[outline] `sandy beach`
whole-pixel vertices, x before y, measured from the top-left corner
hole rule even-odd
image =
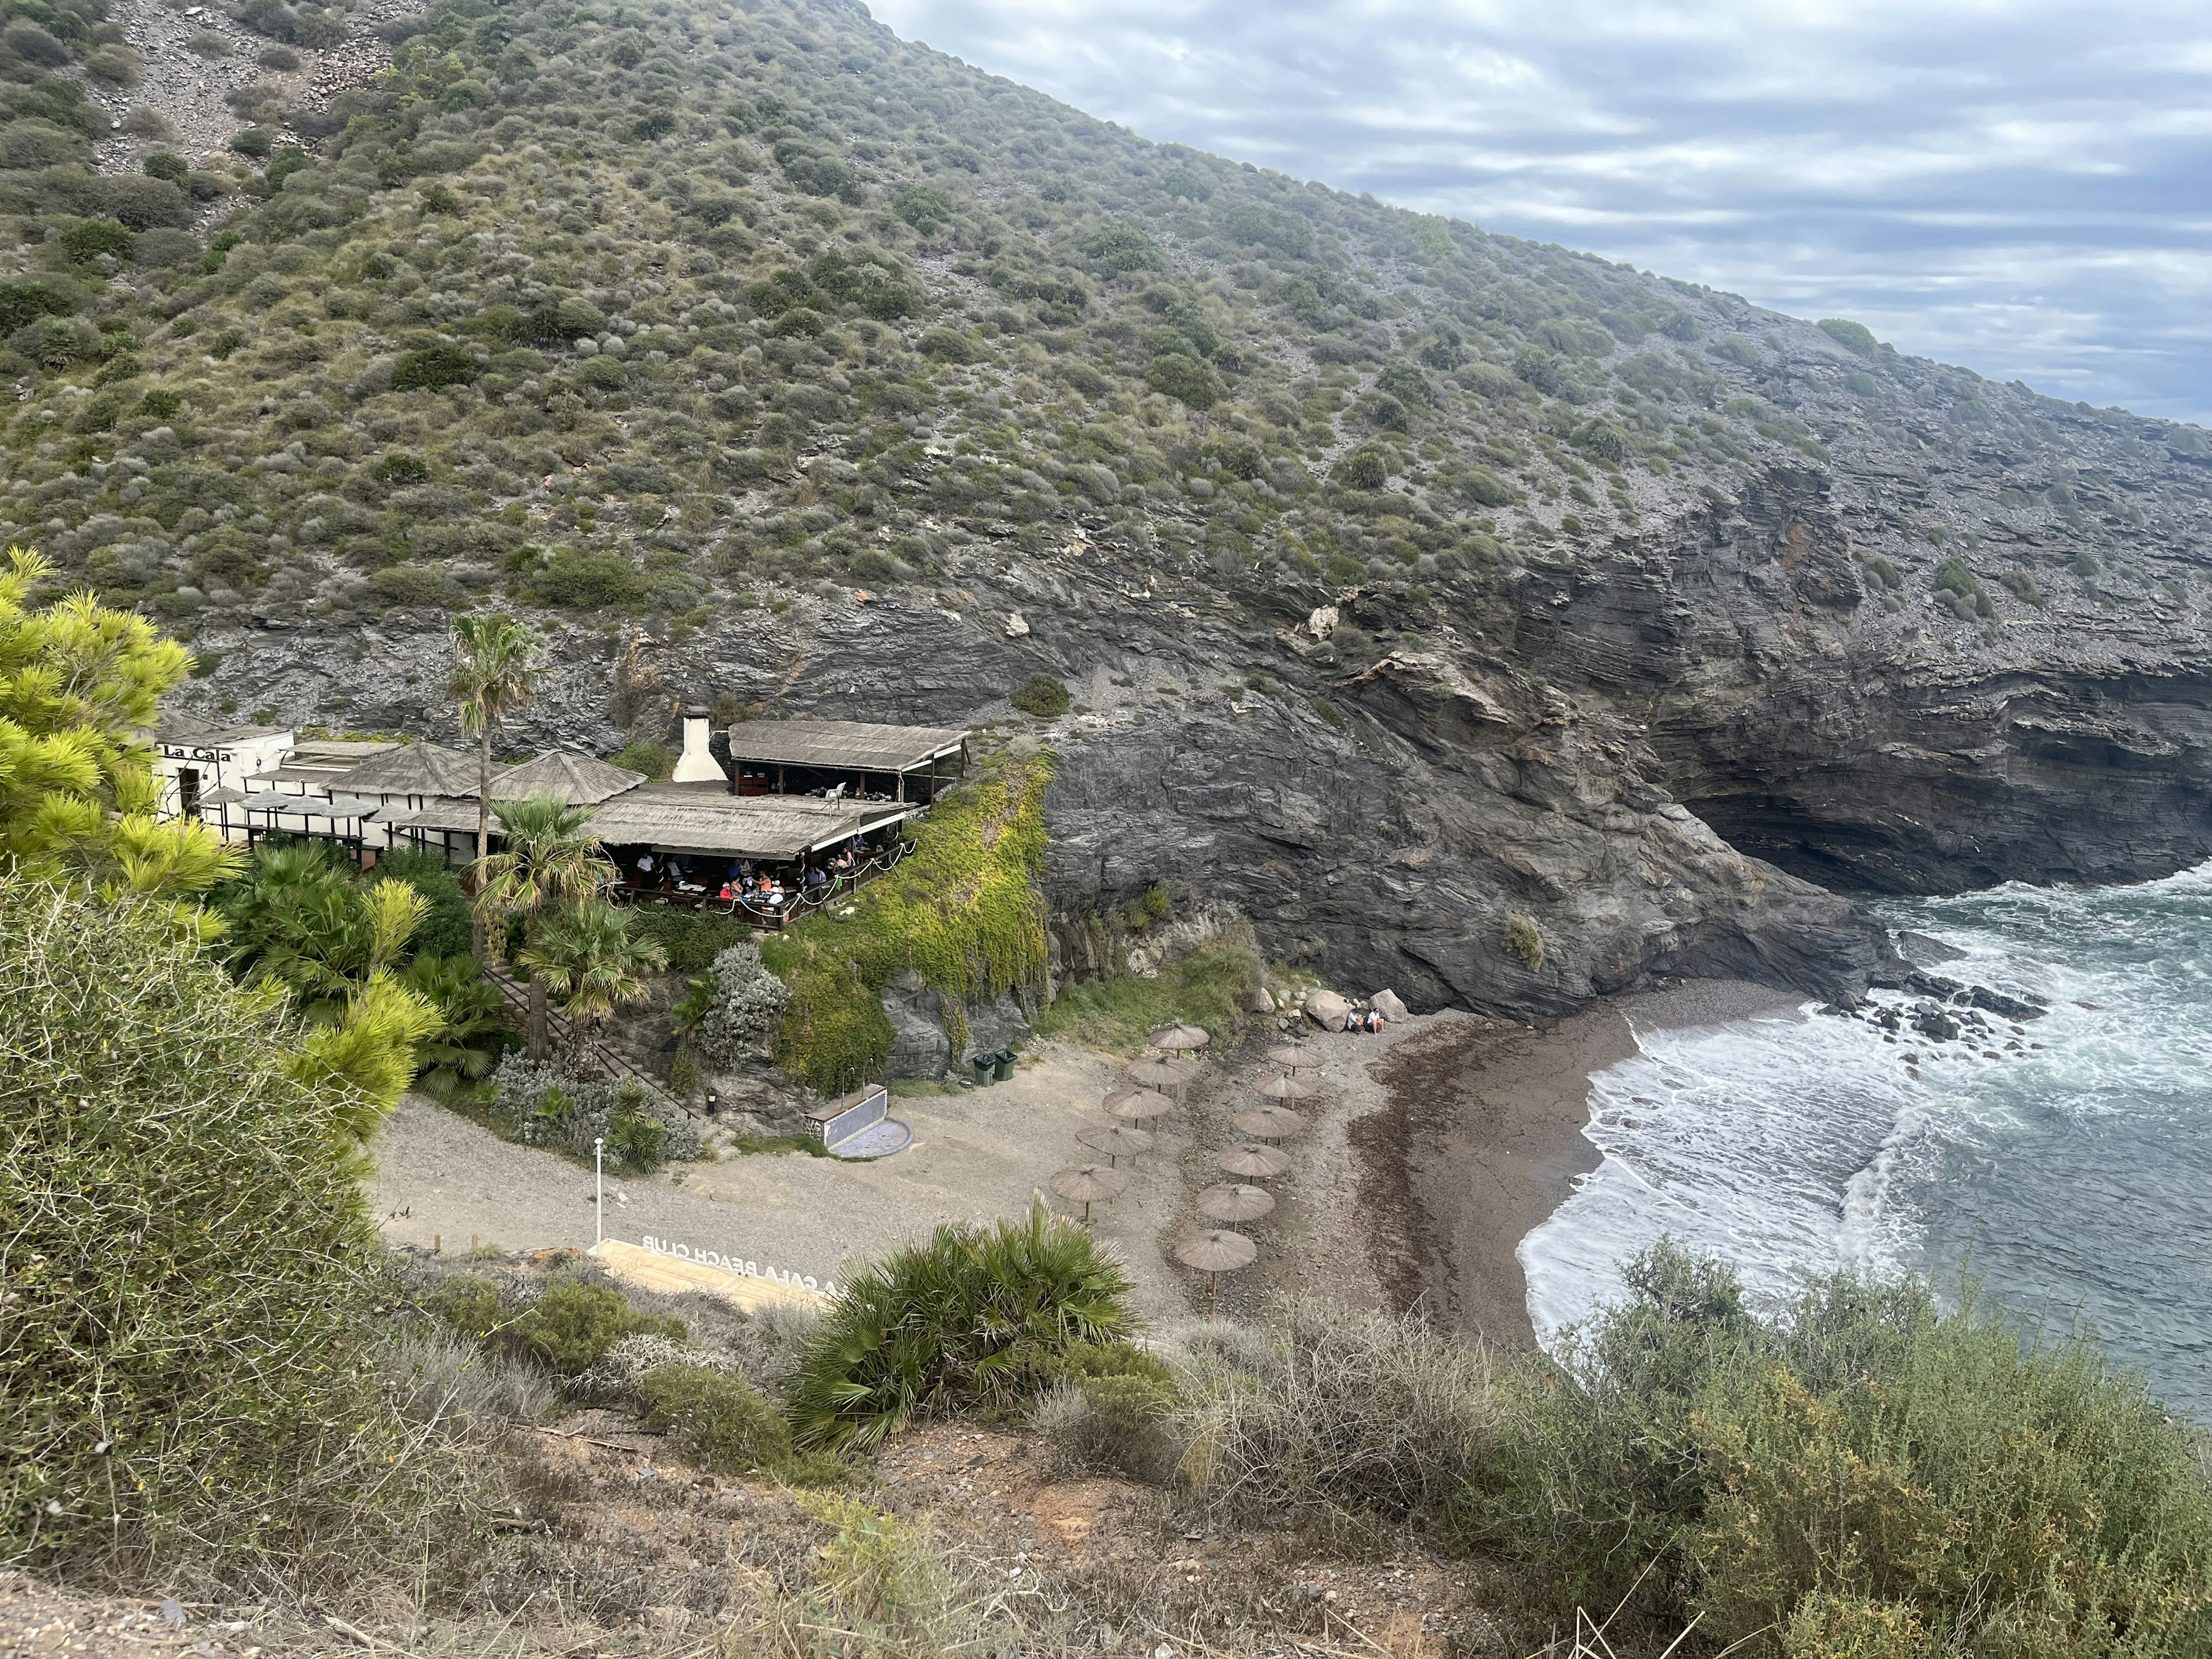
[[[1232,1121],[1277,1069],[1263,1055],[1279,1036],[1267,1026],[1219,1050],[1168,1113],[1119,1201],[1095,1206],[1091,1225],[1129,1267],[1141,1316],[1159,1329],[1202,1314],[1214,1294],[1222,1311],[1251,1317],[1279,1291],[1318,1294],[1353,1306],[1413,1308],[1503,1344],[1533,1340],[1516,1247],[1598,1160],[1583,1133],[1590,1074],[1634,1053],[1633,1030],[1711,1024],[1771,1012],[1802,1000],[1747,982],[1696,981],[1617,999],[1539,1027],[1455,1012],[1415,1017],[1376,1036],[1303,1033],[1304,1070],[1322,1093],[1300,1106],[1301,1127],[1283,1144],[1291,1166],[1265,1184],[1277,1208],[1246,1228],[1260,1248],[1256,1261],[1214,1285],[1174,1259],[1177,1243],[1207,1225],[1197,1194],[1225,1178],[1216,1160],[1224,1146],[1248,1138]],[[844,1273],[945,1221],[1019,1215],[1060,1170],[1092,1157],[1073,1139],[1080,1125],[1105,1121],[1097,1102],[1122,1081],[1122,1061],[1045,1042],[1006,1085],[895,1103],[916,1133],[908,1152],[873,1165],[788,1157],[744,1157],[609,1181],[607,1236],[685,1240],[822,1276]],[[591,1172],[540,1151],[514,1146],[425,1101],[409,1099],[379,1135],[369,1197],[387,1237],[419,1247],[589,1245],[596,1228]]]
[[[1441,1018],[1402,1042],[1370,1069],[1387,1097],[1374,1114],[1353,1127],[1364,1208],[1374,1222],[1370,1241],[1388,1301],[1401,1309],[1419,1304],[1438,1318],[1502,1345],[1533,1343],[1517,1244],[1568,1196],[1577,1176],[1597,1166],[1598,1152],[1584,1136],[1590,1076],[1636,1052],[1635,1032],[1723,1024],[1802,1004],[1803,996],[1742,981],[1695,981],[1608,1000],[1564,1019],[1532,1025],[1470,1016]]]

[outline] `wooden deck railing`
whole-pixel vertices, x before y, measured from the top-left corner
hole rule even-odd
[[[902,842],[890,851],[860,862],[854,870],[839,873],[818,888],[787,894],[781,904],[769,904],[742,893],[727,901],[702,889],[694,893],[620,883],[614,890],[616,896],[634,903],[672,904],[714,914],[736,916],[764,931],[779,931],[793,921],[817,912],[842,896],[849,896],[895,867],[912,849]]]

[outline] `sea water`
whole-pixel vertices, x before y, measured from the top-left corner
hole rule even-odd
[[[1966,954],[1936,972],[2050,1004],[2047,1017],[2019,1024],[1987,1016],[1995,1041],[1940,1042],[1804,1009],[1718,1027],[1638,1033],[1640,1053],[1594,1078],[1589,1135],[1603,1162],[1520,1248],[1532,1320],[1544,1340],[1622,1294],[1621,1261],[1664,1236],[1735,1264],[1754,1297],[1777,1304],[1812,1276],[1842,1268],[1927,1274],[1948,1296],[1978,1279],[1981,1296],[2059,1328],[2086,1322],[2118,1361],[2199,1419],[2212,1422],[2212,863],[2163,880],[2123,887],[2057,889],[2010,885],[1955,897],[1882,903],[1883,921],[1935,936]]]

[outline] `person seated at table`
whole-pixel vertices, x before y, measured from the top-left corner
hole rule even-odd
[[[805,878],[805,886],[810,891],[827,885],[829,878],[824,871],[818,866],[808,866]]]
[[[855,860],[851,848],[840,848],[833,856],[830,862],[832,869],[841,874],[848,872],[854,868]]]
[[[720,902],[732,902],[738,895],[730,880],[726,879],[722,884],[718,896]]]
[[[649,888],[654,884],[655,864],[650,851],[639,854],[635,866],[635,881],[638,885]]]

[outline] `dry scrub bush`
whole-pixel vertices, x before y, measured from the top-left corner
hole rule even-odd
[[[1488,1352],[1413,1318],[1347,1311],[1316,1299],[1290,1297],[1276,1303],[1261,1342],[1245,1335],[1192,1345],[1178,1366],[1183,1396],[1175,1429],[1184,1447],[1182,1472],[1190,1501],[1226,1519],[1243,1522],[1318,1521],[1328,1525],[1357,1516],[1428,1520],[1457,1530],[1493,1478],[1498,1446],[1512,1401]]]
[[[1963,1653],[2007,1659],[2057,1654],[2174,1659],[2212,1647],[2212,1498],[2203,1474],[2202,1439],[2079,1336],[2052,1337],[1966,1305],[1946,1313],[1923,1284],[1874,1284],[1843,1275],[1812,1286],[1778,1319],[1754,1316],[1729,1271],[1662,1245],[1630,1265],[1631,1298],[1569,1338],[1550,1376],[1534,1371],[1486,1529],[1569,1596],[1609,1605],[1650,1565],[1638,1605],[1662,1621],[1698,1615],[1701,1635],[1807,1659]]]
[[[799,1501],[829,1533],[798,1583],[757,1571],[750,1575],[720,1651],[728,1659],[939,1659],[994,1652],[1043,1655],[1098,1650],[1093,1633],[1068,1630],[1069,1614],[1044,1593],[1033,1570],[1011,1577],[998,1565],[945,1549],[927,1528],[874,1510],[859,1500],[839,1494],[803,1494]]]
[[[393,1336],[381,1355],[387,1394],[398,1413],[409,1423],[432,1429],[448,1439],[468,1439],[495,1433],[510,1424],[544,1421],[558,1404],[556,1391],[542,1370],[490,1351],[447,1329],[420,1324]]]
[[[790,1431],[775,1407],[742,1378],[706,1364],[673,1363],[659,1365],[639,1377],[635,1390],[644,1407],[643,1424],[649,1430],[668,1433],[670,1449],[697,1468],[714,1473],[739,1473],[782,1463],[790,1454]]]
[[[423,1551],[441,1527],[465,1528],[467,1468],[385,1397],[375,1312],[389,1290],[359,1188],[353,1132],[376,1108],[349,1091],[295,1081],[297,1038],[278,993],[235,987],[167,907],[146,902],[104,907],[15,879],[0,885],[0,1559],[136,1577],[182,1565],[238,1587],[313,1586],[323,1594]]]

